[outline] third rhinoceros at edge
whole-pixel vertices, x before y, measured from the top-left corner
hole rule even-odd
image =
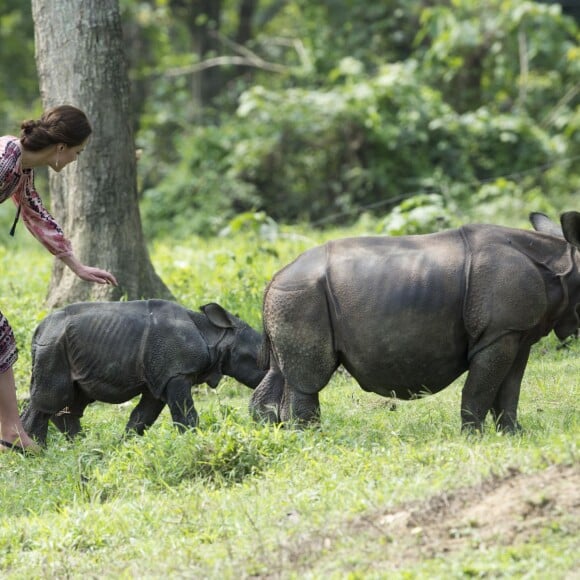
[[[364,390],[402,399],[440,391],[468,370],[462,393],[461,410],[462,430],[481,430],[489,411],[499,431],[518,431],[517,409],[521,383],[532,345],[553,330],[561,341],[578,332],[580,308],[580,212],[562,213],[559,225],[537,212],[529,216],[536,231],[477,224],[432,234],[396,237],[358,237],[335,240],[305,252],[275,275],[265,291],[263,307],[264,340],[263,353],[270,371],[251,396],[250,409],[255,418],[277,422],[291,420],[304,424],[320,419],[319,395],[339,365],[343,365]]]
[[[32,373],[29,404],[22,416],[24,428],[41,443],[45,443],[49,419],[71,438],[81,430],[80,420],[87,405],[95,401],[121,403],[141,394],[140,401],[132,411],[126,430],[141,434],[156,420],[167,403],[175,424],[181,429],[197,426],[198,418],[191,395],[191,385],[205,383],[216,387],[224,373],[255,389],[266,373],[256,365],[261,338],[261,334],[215,302],[201,307],[201,312],[195,312],[173,302],[152,299],[123,302],[83,302],[69,305],[48,315],[36,329],[32,342]]]

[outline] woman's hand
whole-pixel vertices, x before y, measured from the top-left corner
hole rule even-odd
[[[91,282],[102,284],[109,284],[117,286],[117,280],[112,274],[105,270],[100,269],[95,267],[86,266],[82,265],[82,266],[79,270],[75,272],[81,279]]]
[[[114,275],[105,270],[98,268],[85,265],[79,262],[77,258],[73,255],[61,257],[61,259],[77,276],[86,281],[102,284],[110,284],[115,286],[119,285]]]

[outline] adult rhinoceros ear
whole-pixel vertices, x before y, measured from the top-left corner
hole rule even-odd
[[[529,217],[530,220],[535,230],[541,232],[559,237],[563,237],[563,233],[561,228],[556,222],[552,221],[549,217],[542,213],[538,212],[532,212]]]
[[[562,214],[560,219],[564,236],[568,242],[577,247],[580,248],[580,213],[575,211],[570,211]]]
[[[211,323],[220,328],[231,328],[234,326],[234,322],[229,313],[217,303],[210,303],[200,307],[202,311],[210,321]]]

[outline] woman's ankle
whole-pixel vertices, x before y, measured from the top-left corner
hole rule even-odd
[[[24,431],[17,428],[8,428],[0,430],[0,439],[19,446],[26,447],[36,444],[33,439]]]

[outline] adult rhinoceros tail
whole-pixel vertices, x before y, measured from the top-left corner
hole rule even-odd
[[[259,352],[258,351],[257,364],[258,368],[262,370],[267,370],[270,366],[270,351],[271,345],[270,340],[266,331],[264,329],[263,337]]]

